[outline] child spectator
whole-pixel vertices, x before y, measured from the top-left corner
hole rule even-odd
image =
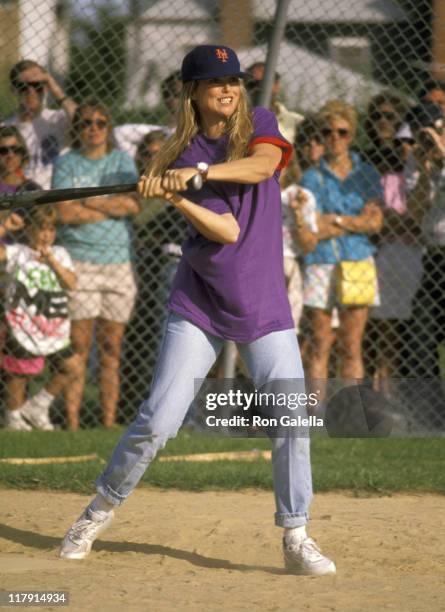
[[[70,256],[63,247],[53,245],[56,235],[56,211],[48,206],[31,209],[24,219],[18,214],[11,214],[0,227],[0,236],[24,227],[27,244],[0,244],[0,261],[5,262],[7,277],[5,304],[6,339],[3,351],[2,366],[6,374],[6,428],[18,430],[31,430],[31,425],[38,429],[47,430],[55,429],[49,418],[49,408],[56,396],[79,375],[79,358],[74,352],[70,343],[70,324],[67,305],[68,299],[65,291],[75,289],[76,278]],[[25,402],[26,388],[28,378],[40,372],[43,364],[35,359],[47,360],[52,374],[44,388]]]
[[[25,141],[16,126],[0,126],[0,195],[10,195],[20,191],[24,191],[40,189],[39,185],[30,180],[25,177],[24,171],[29,157]],[[44,368],[44,358],[40,357],[36,357],[28,361],[28,367],[33,369],[36,375]],[[2,348],[6,334],[6,328],[4,322],[4,316],[0,312],[0,352]],[[12,215],[9,222],[10,229],[20,229],[22,225],[20,217]],[[0,274],[0,298],[2,305],[4,300],[4,289],[6,278],[4,272]],[[1,387],[2,396],[4,396],[4,382],[2,376]],[[0,219],[5,219],[9,214],[5,212],[0,215]]]
[[[27,176],[41,185],[45,190],[50,187],[52,170],[54,161],[66,144],[71,120],[76,108],[76,103],[68,96],[64,92],[51,75],[34,60],[22,60],[13,66],[9,75],[10,83],[18,103],[17,114],[7,120],[7,124],[16,125],[26,142],[29,153],[29,164],[27,168]],[[52,110],[45,107],[45,98],[48,91],[52,94],[54,99],[61,109]]]

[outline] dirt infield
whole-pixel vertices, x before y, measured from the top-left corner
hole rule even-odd
[[[314,578],[287,576],[282,568],[279,531],[271,522],[273,499],[271,494],[262,491],[189,493],[140,488],[119,511],[114,526],[103,535],[87,561],[62,561],[57,558],[57,547],[66,528],[79,514],[88,499],[80,495],[9,490],[1,490],[0,548],[0,590],[69,590],[71,610],[173,612],[322,611],[376,612],[381,610],[438,612],[444,609],[445,591],[445,497],[430,495],[398,495],[390,497],[355,498],[346,494],[318,494],[313,503],[310,533],[337,564],[337,577]]]

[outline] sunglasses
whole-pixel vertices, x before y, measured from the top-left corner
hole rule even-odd
[[[329,128],[323,128],[321,131],[322,135],[326,138],[332,136],[335,132],[339,137],[343,138],[347,138],[348,137],[350,133],[348,129],[346,128],[340,128],[333,130],[335,129]]]
[[[300,146],[309,146],[313,144],[317,144],[318,145],[322,144],[322,139],[318,135],[316,136],[312,136],[309,138],[304,138],[300,140],[297,139],[297,143],[296,144]]]
[[[21,93],[27,92],[28,91],[32,88],[33,89],[38,93],[42,93],[44,91],[45,85],[44,83],[37,81],[38,82],[27,81],[29,82],[23,81],[18,81],[15,85],[15,89]]]
[[[8,153],[12,153],[18,155],[24,155],[25,151],[24,151],[23,147],[16,145],[12,145],[10,146],[0,146],[0,155],[3,156],[7,155]]]
[[[98,129],[102,130],[106,128],[108,124],[109,123],[105,120],[101,120],[101,119],[97,120],[85,119],[80,122],[80,125],[81,129],[86,129],[92,127],[93,125],[97,127]]]
[[[372,113],[371,112],[370,119],[373,121],[378,121],[382,119],[385,119],[393,123],[396,119],[396,115],[394,112],[390,111],[376,111]]]

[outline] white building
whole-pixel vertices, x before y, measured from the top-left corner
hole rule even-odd
[[[366,70],[354,71],[357,65],[362,69],[369,64],[369,74],[372,63],[370,39],[363,36],[352,37],[343,34],[345,25],[365,24],[370,31],[383,25],[406,21],[406,16],[394,0],[292,0],[288,9],[287,23],[310,28],[316,26],[334,27],[336,35],[329,39],[325,56],[313,53],[302,47],[283,40],[277,70],[281,73],[287,104],[290,108],[313,109],[332,97],[342,97],[352,102],[359,101],[378,89],[378,84],[365,77]],[[159,82],[174,70],[178,69],[185,53],[196,45],[220,42],[220,31],[218,21],[218,11],[223,3],[216,0],[147,0],[139,19],[127,28],[127,107],[155,107],[160,101]],[[275,0],[251,0],[252,10],[252,23],[266,25],[273,21],[277,4]],[[266,55],[266,45],[237,50],[245,68],[256,60],[264,60]],[[233,15],[233,27],[236,28],[236,15]]]

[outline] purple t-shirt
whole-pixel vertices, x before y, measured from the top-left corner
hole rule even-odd
[[[230,182],[207,181],[201,190],[184,192],[184,197],[218,214],[232,213],[239,224],[240,232],[237,242],[233,244],[221,244],[207,239],[190,224],[188,237],[182,246],[183,255],[174,280],[168,304],[169,309],[189,320],[204,330],[216,336],[240,342],[250,342],[272,332],[294,328],[286,290],[283,268],[282,219],[279,180],[280,169],[287,163],[293,149],[279,132],[275,115],[267,109],[258,107],[253,109],[254,130],[249,147],[262,142],[273,143],[283,150],[282,161],[272,177],[257,184],[247,185]],[[199,133],[174,164],[175,168],[194,167],[200,161],[215,164],[225,161],[228,136],[213,140]]]

